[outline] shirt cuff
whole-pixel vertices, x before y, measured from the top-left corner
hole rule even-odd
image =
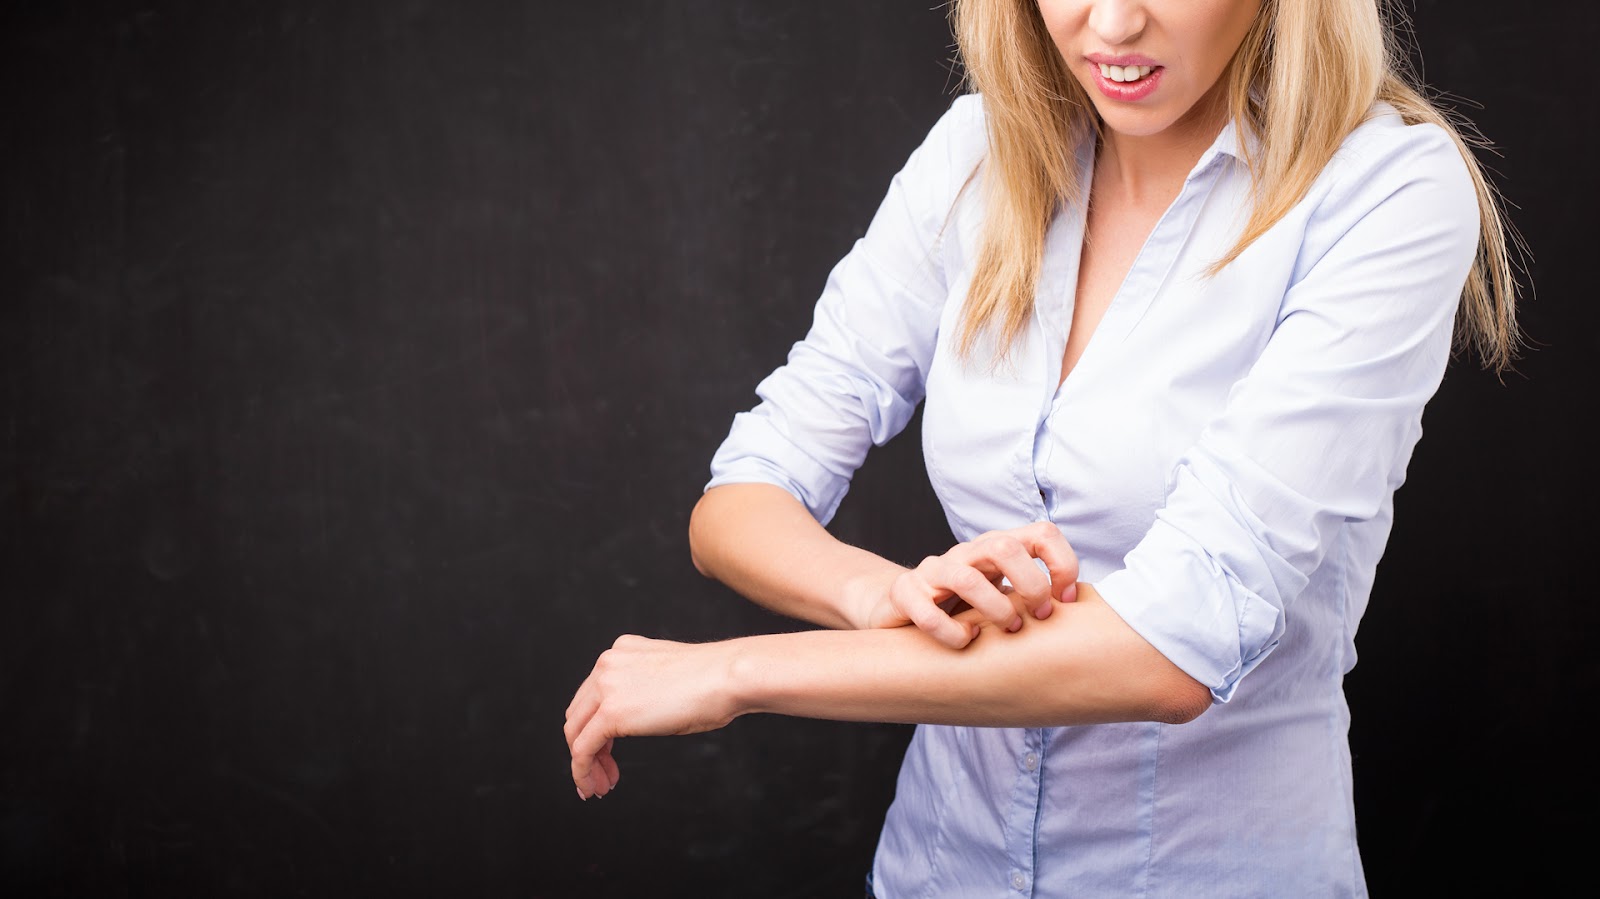
[[[1249,589],[1201,547],[1176,527],[1158,519],[1150,532],[1125,559],[1125,567],[1101,579],[1094,587],[1106,602],[1133,629],[1179,668],[1210,689],[1214,703],[1226,703],[1233,695],[1239,681],[1272,651],[1284,631],[1281,610]]]
[[[703,491],[728,483],[770,483],[785,489],[799,500],[820,524],[827,525],[836,512],[849,488],[850,479],[834,473],[807,454],[786,437],[768,417],[753,411],[736,414],[728,437],[718,449],[711,462],[712,477],[704,486]]]

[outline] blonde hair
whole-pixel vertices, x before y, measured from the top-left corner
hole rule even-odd
[[[1500,209],[1498,195],[1468,146],[1489,146],[1471,125],[1432,103],[1415,85],[1395,29],[1379,10],[1379,0],[1264,0],[1258,15],[1224,73],[1229,116],[1259,139],[1259,153],[1247,155],[1255,204],[1236,244],[1209,269],[1214,275],[1281,219],[1304,196],[1345,138],[1365,119],[1375,101],[1391,103],[1407,124],[1429,123],[1441,127],[1457,144],[1476,189],[1482,227],[1477,254],[1466,282],[1456,319],[1455,350],[1471,345],[1486,368],[1503,373],[1518,355],[1521,339],[1515,317],[1517,284],[1510,249],[1524,247]],[[1084,202],[1072,150],[1094,137],[1100,124],[1091,102],[1062,60],[1033,0],[952,0],[949,14],[969,88],[983,94],[989,138],[985,180],[986,222],[956,345],[959,356],[970,358],[981,334],[997,327],[996,363],[1028,325],[1042,260],[1045,233],[1059,201]]]

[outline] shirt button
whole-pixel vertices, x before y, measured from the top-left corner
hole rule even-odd
[[[1014,889],[1021,890],[1025,887],[1026,881],[1023,875],[1019,872],[1013,872],[1010,879],[1010,884]]]
[[[1027,770],[1031,772],[1036,770],[1038,766],[1038,755],[1030,751],[1024,758],[1024,763]]]

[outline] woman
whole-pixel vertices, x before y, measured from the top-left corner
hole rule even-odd
[[[1502,370],[1518,347],[1505,229],[1491,191],[1456,129],[1404,79],[1374,0],[965,0],[952,7],[959,48],[975,92],[957,99],[895,178],[867,233],[829,276],[809,335],[758,389],[762,404],[736,418],[689,528],[696,567],[771,609],[834,628],[694,645],[622,636],[573,697],[566,729],[579,796],[604,795],[618,783],[614,737],[708,731],[750,711],[916,724],[868,882],[879,896],[1055,895],[1361,896],[1342,676],[1355,663],[1353,640],[1391,524],[1392,501],[1457,337]],[[901,431],[923,396],[925,462],[958,544],[910,570],[834,540],[824,529],[868,448]]]

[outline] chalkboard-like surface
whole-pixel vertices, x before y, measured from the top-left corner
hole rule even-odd
[[[897,169],[959,87],[943,10],[910,3],[175,2],[9,3],[3,15],[0,267],[0,888],[5,895],[142,896],[834,896],[859,891],[909,729],[750,717],[717,734],[620,745],[625,781],[606,802],[578,803],[567,776],[561,711],[596,655],[622,631],[698,641],[799,625],[763,612],[692,570],[684,530],[712,451],[761,378],[803,334],[827,271],[860,234]],[[1596,40],[1595,15],[1530,6],[1508,21],[1499,4],[1418,2],[1413,17],[1433,84],[1484,104],[1469,111],[1506,154],[1492,161],[1537,257],[1528,328],[1544,344],[1504,386],[1459,361],[1430,409],[1349,679],[1362,851],[1375,895],[1542,883],[1574,865],[1571,818],[1598,798],[1577,728],[1600,683],[1587,643],[1598,621],[1584,584],[1596,497],[1580,422],[1593,408],[1596,313],[1580,278],[1594,202],[1595,103],[1577,71]],[[945,549],[951,539],[922,472],[915,422],[862,469],[833,530],[902,562]]]

